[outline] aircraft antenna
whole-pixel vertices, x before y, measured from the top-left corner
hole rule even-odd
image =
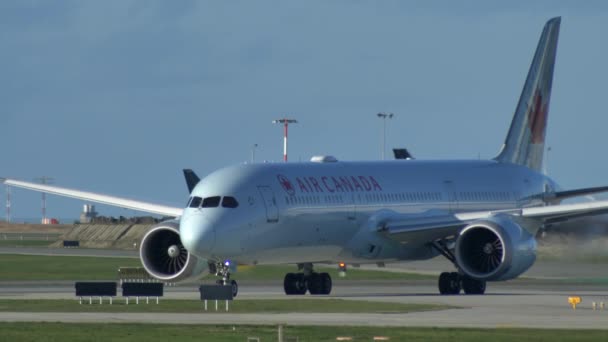
[[[299,122],[295,119],[282,118],[284,119],[281,119],[273,120],[272,123],[277,124],[283,124],[284,128],[284,157],[283,155],[284,163],[288,161],[287,149],[288,145],[287,140],[288,142],[288,127],[290,123],[297,123]]]

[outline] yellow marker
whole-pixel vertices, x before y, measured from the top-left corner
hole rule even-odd
[[[573,310],[576,310],[576,306],[582,302],[581,297],[579,296],[570,296],[572,297],[568,297],[568,303],[572,306]]]

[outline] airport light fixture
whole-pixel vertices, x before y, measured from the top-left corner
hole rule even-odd
[[[6,185],[6,222],[9,223],[11,222],[11,189],[9,185]]]
[[[47,209],[46,202],[46,193],[42,191],[42,224],[46,224],[48,223],[47,219],[46,210]],[[42,184],[52,184],[54,180],[52,177],[43,176],[41,177],[37,178],[34,180]]]
[[[251,154],[251,163],[254,163],[255,161],[255,153],[258,146],[258,144],[256,143],[252,145]]]
[[[385,160],[386,142],[386,119],[392,119],[394,115],[393,113],[389,113],[379,112],[381,113],[377,113],[377,117],[383,119],[383,139],[382,150],[381,157],[382,155],[382,160]]]
[[[283,124],[284,128],[284,158],[283,156],[284,162],[288,162],[288,156],[287,152],[288,144],[287,140],[288,138],[288,125],[292,123],[298,123],[297,119],[291,119],[285,118],[281,119],[273,120],[272,123],[277,124]]]

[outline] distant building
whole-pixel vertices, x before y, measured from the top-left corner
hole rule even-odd
[[[83,211],[80,216],[80,223],[86,224],[91,223],[94,218],[96,218],[98,213],[95,210],[95,205],[85,204],[83,207]]]

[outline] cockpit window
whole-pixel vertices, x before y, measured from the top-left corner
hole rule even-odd
[[[215,196],[211,197],[208,197],[204,199],[202,203],[202,207],[205,208],[217,207],[219,206],[221,197],[219,196]]]
[[[222,202],[222,207],[229,208],[235,208],[239,205],[237,200],[233,197],[229,196],[224,196]]]
[[[201,197],[195,197],[197,196],[193,197],[191,201],[190,202],[189,207],[192,208],[198,208],[200,206],[202,199]]]

